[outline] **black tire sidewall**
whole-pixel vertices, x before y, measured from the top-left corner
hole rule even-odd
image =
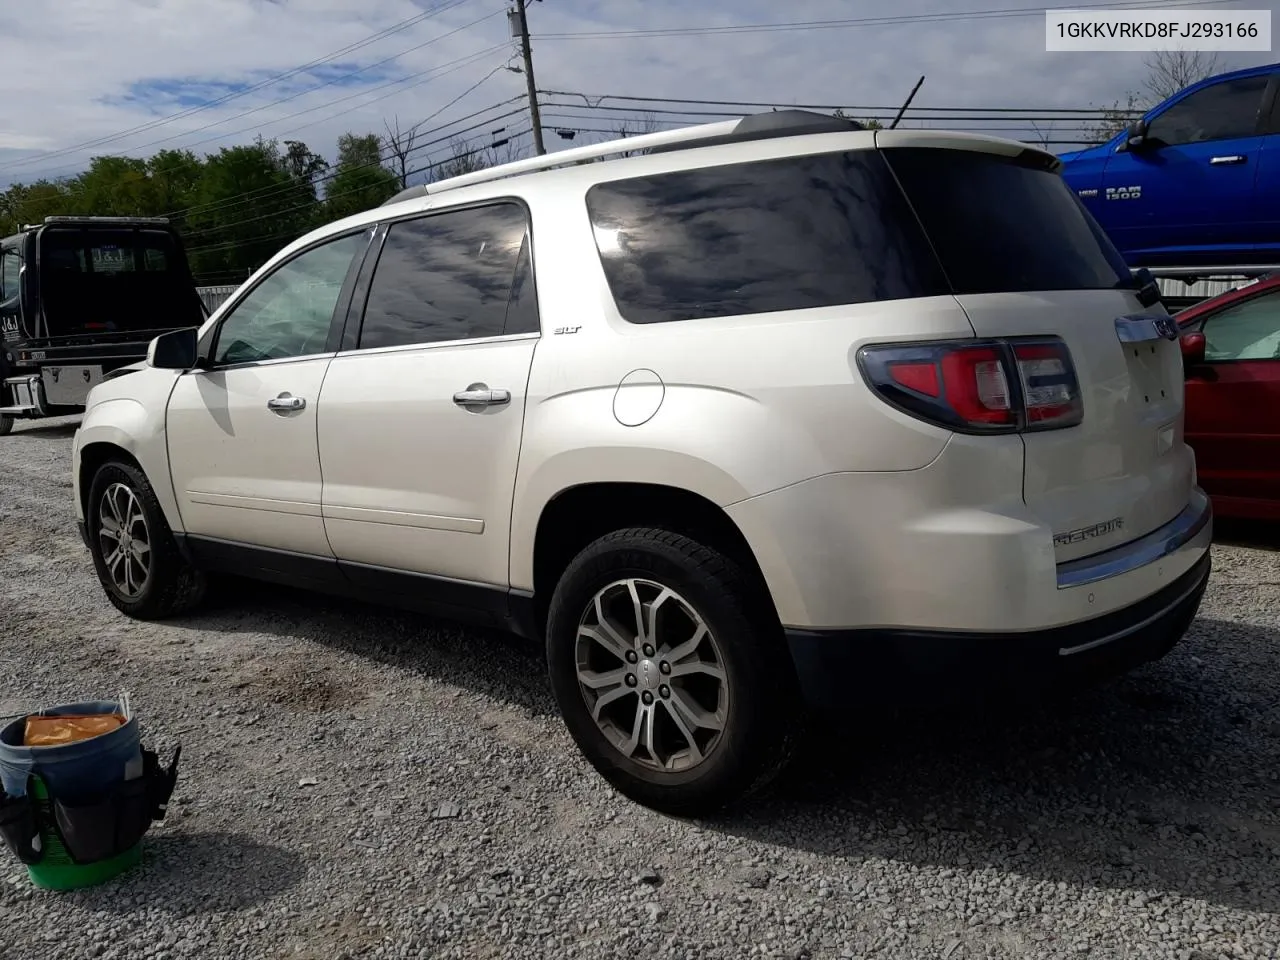
[[[723,556],[679,535],[653,536],[660,531],[639,530],[610,535],[590,545],[568,566],[552,597],[547,633],[547,660],[552,688],[569,732],[590,763],[621,792],[647,805],[678,814],[710,812],[748,792],[772,762],[794,706],[787,677],[791,669],[775,631],[744,588],[741,570]],[[676,773],[659,772],[623,756],[593,721],[577,680],[575,643],[578,624],[593,595],[610,582],[631,577],[648,579],[672,588],[688,601],[704,619],[720,650],[730,690],[729,711],[724,732],[712,755],[696,767]]]

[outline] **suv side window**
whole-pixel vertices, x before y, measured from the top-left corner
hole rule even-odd
[[[528,221],[524,208],[515,202],[504,202],[394,222],[390,227],[372,279],[358,345],[359,349],[422,344],[498,336],[507,333],[530,332],[531,277],[527,276]],[[532,330],[538,329],[534,308]]]
[[[1201,329],[1206,339],[1205,358],[1207,362],[1220,362],[1280,359],[1280,291],[1275,291],[1229,307],[1207,318]]]
[[[214,347],[213,362],[219,365],[298,357],[325,352],[336,305],[353,259],[368,242],[368,232],[341,237],[312,248],[279,266],[242,299],[221,322]]]
[[[1173,146],[1210,141],[1254,136],[1257,132],[1258,116],[1269,77],[1262,75],[1213,84],[1181,100],[1154,118],[1148,126],[1148,139],[1162,146]]]

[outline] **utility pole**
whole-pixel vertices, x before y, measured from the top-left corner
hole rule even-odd
[[[533,66],[530,40],[525,9],[530,0],[515,0],[514,23],[519,35],[526,79],[535,151],[537,155],[545,155],[545,150]]]

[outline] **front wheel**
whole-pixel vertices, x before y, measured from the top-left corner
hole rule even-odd
[[[0,436],[8,435],[11,432],[14,425],[14,417],[11,415],[0,415]]]
[[[714,812],[768,783],[786,765],[801,715],[793,672],[775,617],[762,600],[762,592],[734,560],[707,546],[667,530],[638,528],[614,532],[590,544],[569,565],[553,593],[548,619],[547,652],[552,688],[569,731],[589,762],[621,793],[652,808],[677,815],[696,816]]]
[[[205,577],[186,562],[178,550],[170,528],[150,484],[143,472],[131,463],[111,460],[98,469],[92,480],[86,507],[86,522],[89,544],[96,572],[109,600],[122,612],[139,619],[161,619],[196,606],[205,592]]]

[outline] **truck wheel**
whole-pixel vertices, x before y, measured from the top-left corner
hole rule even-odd
[[[613,532],[588,545],[567,567],[551,598],[546,642],[551,685],[568,729],[589,762],[621,793],[646,806],[675,815],[694,816],[709,814],[764,786],[786,766],[802,718],[797,686],[774,613],[760,601],[761,591],[731,558],[687,537],[662,529],[636,528]]]
[[[14,423],[14,417],[11,415],[0,415],[0,436],[8,435],[12,430]]]
[[[194,607],[204,597],[205,577],[182,558],[161,508],[145,475],[134,465],[120,461],[109,461],[98,469],[91,484],[85,513],[90,550],[98,577],[110,601],[126,615],[146,620],[168,617]]]

